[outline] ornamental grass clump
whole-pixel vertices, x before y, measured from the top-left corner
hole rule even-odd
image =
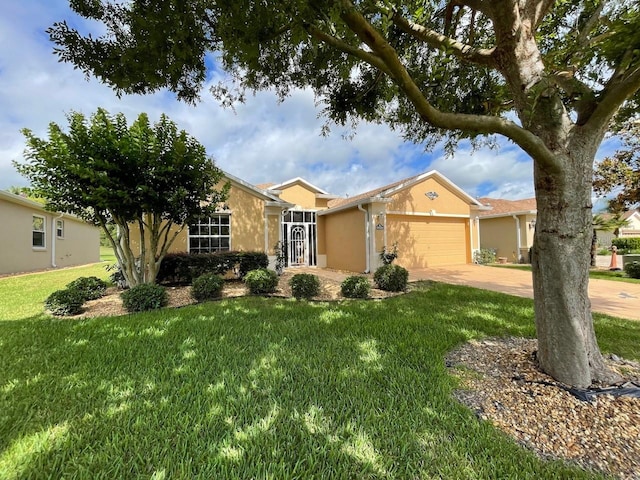
[[[276,272],[272,270],[264,268],[249,271],[244,278],[245,283],[252,294],[258,294],[275,293],[278,283],[278,276]]]
[[[223,278],[219,275],[212,273],[202,275],[194,280],[191,290],[191,296],[199,302],[217,298],[221,296],[224,284]]]
[[[306,299],[308,300],[320,294],[320,281],[316,275],[305,273],[299,273],[301,274],[296,274],[290,279],[289,284],[291,288],[293,296],[297,299]]]
[[[82,305],[84,304],[85,300],[83,292],[75,288],[66,288],[66,289],[55,291],[45,300],[44,304],[46,309],[56,316],[71,316],[76,315],[82,312]]]
[[[123,305],[127,311],[131,313],[158,309],[168,304],[168,296],[166,290],[160,285],[147,283],[135,286],[121,293]]]
[[[408,271],[399,265],[389,264],[388,265],[384,265],[378,268],[374,274],[374,281],[379,289],[387,291],[396,292],[405,291],[408,283]]]
[[[356,275],[348,277],[341,283],[341,292],[344,297],[351,298],[368,298],[370,293],[371,284],[368,278]]]
[[[79,291],[83,296],[85,301],[88,300],[94,300],[100,298],[106,294],[107,284],[105,281],[94,276],[88,277],[80,277],[65,285],[69,289],[74,289]]]

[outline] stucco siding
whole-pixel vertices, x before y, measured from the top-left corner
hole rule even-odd
[[[59,215],[8,201],[0,200],[0,217],[3,227],[0,231],[0,274],[6,274],[32,271],[57,267],[65,267],[99,262],[99,230],[95,227],[72,217],[64,216],[59,219],[63,222],[63,238],[57,238],[54,221]],[[45,248],[34,248],[32,243],[33,235],[33,214],[44,218]]]
[[[497,217],[499,218],[480,219],[481,233],[481,248],[486,249],[491,249],[496,250],[497,257],[504,257],[513,262],[513,257],[517,247],[517,235],[516,222],[513,217]]]
[[[469,262],[468,220],[462,218],[430,217],[418,217],[407,215],[387,215],[387,240],[390,246],[396,241],[398,245],[398,256],[397,263],[407,268],[424,268],[447,265],[465,264]]]
[[[287,202],[291,203],[304,209],[317,209],[315,192],[312,192],[302,185],[296,183],[282,189],[282,193],[280,194],[279,198]],[[326,200],[323,204],[326,205]]]
[[[391,196],[391,202],[387,207],[387,211],[393,212],[412,213],[427,213],[431,212],[452,215],[470,215],[470,205],[446,185],[442,183],[435,178],[428,178],[423,181],[411,187],[399,191]],[[425,194],[429,192],[433,192],[438,195],[432,200]]]
[[[229,197],[227,201],[231,211],[231,249],[235,251],[264,251],[264,232],[265,228],[264,211],[265,206],[264,201],[254,195],[239,188],[230,188]]]
[[[324,217],[325,243],[327,259],[327,267],[330,268],[355,272],[362,272],[366,270],[366,247],[365,214],[356,208],[352,208]]]

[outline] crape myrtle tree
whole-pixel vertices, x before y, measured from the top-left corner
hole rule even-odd
[[[178,131],[176,125],[164,115],[152,127],[146,114],[141,114],[129,127],[123,114],[111,115],[103,109],[99,109],[88,119],[81,113],[73,112],[68,115],[69,127],[67,133],[55,123],[49,124],[48,139],[40,139],[27,129],[22,130],[26,138],[25,163],[15,165],[19,172],[29,179],[35,193],[46,200],[46,209],[74,214],[100,227],[112,247],[128,286],[155,282],[158,269],[169,248],[179,233],[194,220],[211,212],[226,198],[228,186],[217,189],[223,174],[206,154],[204,147],[184,131]],[[139,234],[135,239],[131,234],[136,229]]]
[[[412,140],[430,146],[445,137],[451,149],[459,139],[493,140],[500,135],[515,143],[532,158],[538,211],[533,266],[535,318],[539,346],[538,355],[541,368],[560,381],[584,387],[595,381],[610,382],[616,377],[606,368],[595,338],[588,294],[589,249],[592,233],[591,192],[594,155],[610,126],[637,111],[640,82],[640,9],[636,1],[472,0],[431,1],[369,0],[286,0],[252,1],[180,0],[116,2],[77,0],[70,3],[76,13],[103,23],[107,33],[100,37],[84,36],[63,21],[48,29],[59,58],[106,82],[118,92],[143,93],[167,87],[185,101],[195,101],[207,74],[207,52],[215,54],[232,80],[212,88],[224,104],[242,98],[247,91],[272,88],[284,97],[293,88],[313,88],[328,120],[341,124],[363,120],[385,122]]]

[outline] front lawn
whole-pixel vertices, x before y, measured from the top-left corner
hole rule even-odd
[[[532,300],[458,286],[424,284],[422,290],[384,301],[352,301],[341,303],[312,303],[251,297],[121,317],[66,321],[38,315],[28,318],[6,316],[0,325],[0,478],[185,478],[275,478],[597,478],[593,474],[556,462],[543,462],[450,398],[455,382],[444,367],[444,354],[471,338],[500,335],[533,336]],[[596,315],[599,340],[603,350],[639,359],[640,324]]]

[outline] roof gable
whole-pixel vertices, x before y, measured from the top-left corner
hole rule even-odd
[[[433,170],[400,180],[353,197],[336,199],[329,202],[329,209],[340,208],[344,208],[351,205],[356,205],[370,199],[388,199],[393,195],[403,190],[410,188],[415,185],[430,178],[436,179],[454,192],[465,201],[471,205],[482,206],[480,202],[465,192],[446,177],[436,170]]]
[[[313,193],[325,195],[330,195],[328,192],[312,184],[304,179],[300,177],[295,177],[279,184],[269,184],[268,190],[281,190],[296,184],[300,184],[308,190],[312,191]]]

